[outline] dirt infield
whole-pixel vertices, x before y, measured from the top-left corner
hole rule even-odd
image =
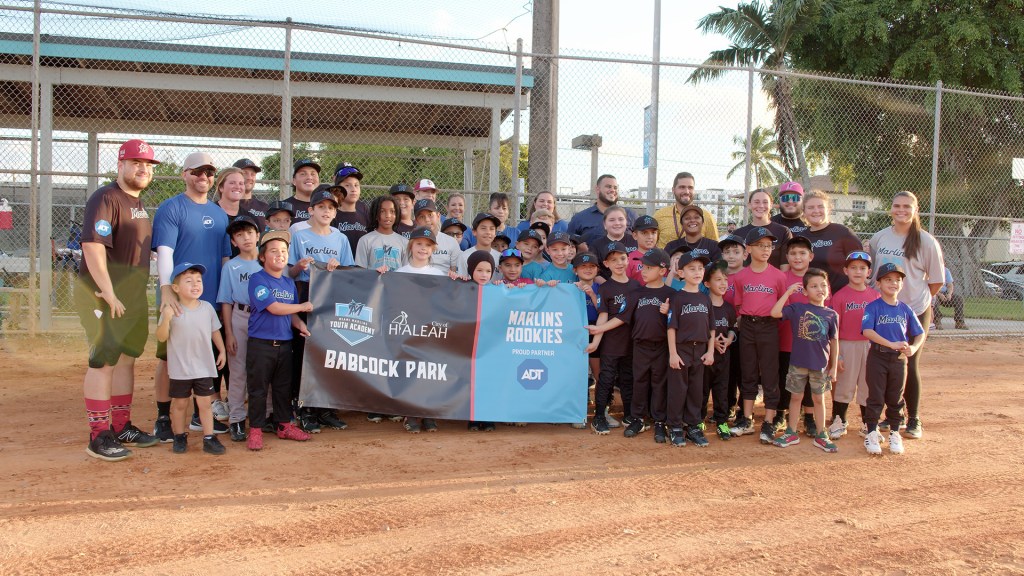
[[[0,448],[0,574],[567,574],[835,573],[896,574],[1024,573],[1024,449],[1024,391],[1020,377],[1024,347],[1022,340],[931,340],[924,359],[923,440],[906,440],[906,455],[868,458],[855,432],[839,441],[840,453],[825,455],[806,440],[788,449],[761,446],[753,436],[678,449],[654,444],[650,432],[626,440],[617,429],[607,438],[561,426],[500,427],[495,433],[467,432],[464,422],[441,422],[440,433],[409,435],[396,423],[369,424],[360,414],[344,414],[349,430],[323,432],[304,444],[270,438],[260,454],[226,440],[227,456],[206,456],[194,432],[188,455],[172,455],[169,444],[135,451],[136,456],[122,463],[103,463],[84,454],[87,432],[81,396],[85,351],[80,339],[0,341],[0,410],[4,424]],[[150,428],[154,416],[152,352],[139,363],[134,422]]]

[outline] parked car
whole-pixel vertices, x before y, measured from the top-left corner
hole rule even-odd
[[[1024,284],[1017,283],[990,270],[983,269],[980,271],[984,281],[986,282],[986,287],[989,283],[993,284],[999,288],[999,296],[1005,299],[1018,300],[1024,300]]]
[[[1006,262],[997,262],[987,266],[988,270],[1018,285],[1024,285],[1024,261],[1008,261]]]

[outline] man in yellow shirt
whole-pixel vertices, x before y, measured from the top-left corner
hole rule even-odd
[[[683,209],[695,201],[695,178],[690,172],[680,172],[675,177],[672,192],[675,198],[675,203],[657,210],[654,215],[659,225],[659,231],[658,248],[664,248],[668,243],[685,236],[680,219]],[[716,222],[712,214],[706,210],[702,209],[704,214],[704,224],[702,232],[704,237],[717,241],[719,236]]]

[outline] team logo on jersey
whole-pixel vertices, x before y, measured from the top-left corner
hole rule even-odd
[[[95,223],[94,228],[97,234],[98,234],[102,237],[108,237],[112,232],[112,227],[108,220],[100,220]]]
[[[373,323],[373,308],[353,300],[348,303],[335,303],[335,318],[329,322],[331,330],[349,345],[355,346],[373,337],[377,330]]]
[[[265,300],[272,294],[268,287],[261,285],[255,289],[254,293],[257,299],[261,301]]]
[[[209,229],[213,227],[214,223],[213,217],[208,215],[204,215],[202,219],[202,224],[205,228]]]

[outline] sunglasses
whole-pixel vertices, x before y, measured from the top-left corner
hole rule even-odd
[[[870,263],[871,259],[870,255],[866,252],[862,251],[854,251],[849,254],[846,259],[847,261],[860,260]]]
[[[194,177],[213,177],[216,173],[215,169],[202,167],[200,168],[193,169],[188,172]]]
[[[522,255],[521,251],[517,249],[511,248],[512,249],[507,249],[501,252],[500,257],[517,257],[522,259]]]
[[[788,203],[795,203],[800,202],[801,198],[799,194],[783,194],[779,197],[781,202]]]

